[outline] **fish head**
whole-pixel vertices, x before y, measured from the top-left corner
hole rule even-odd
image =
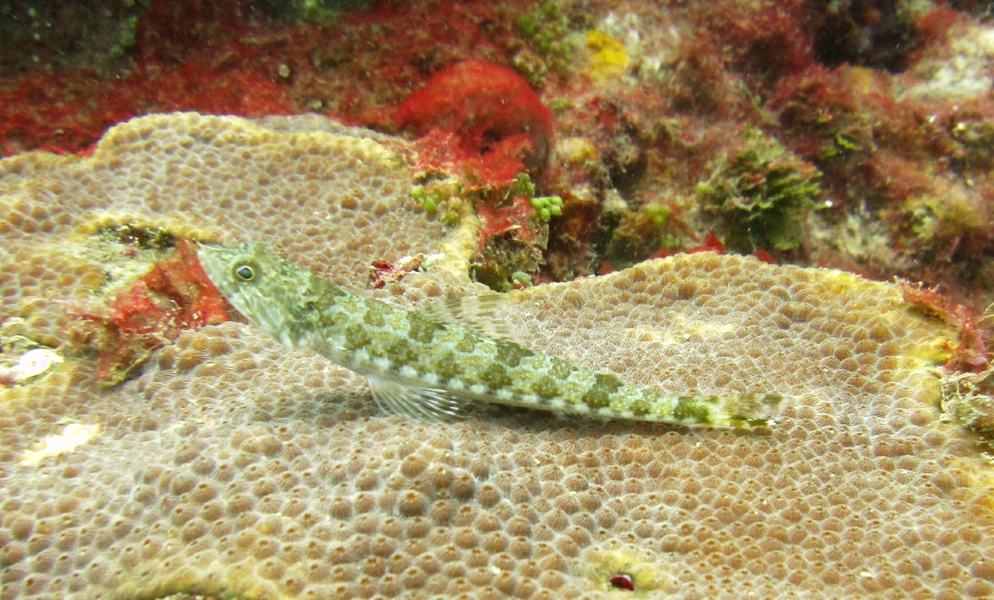
[[[244,244],[233,247],[201,245],[197,256],[209,279],[238,311],[254,326],[292,347],[297,345],[298,340],[288,338],[293,332],[302,291],[308,290],[311,274],[291,264],[268,250],[261,244]]]

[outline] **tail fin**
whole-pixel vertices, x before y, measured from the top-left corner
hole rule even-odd
[[[735,395],[717,396],[716,409],[713,415],[714,425],[741,428],[748,428],[763,427],[767,425],[776,408],[783,399],[782,395],[770,393],[749,393]]]

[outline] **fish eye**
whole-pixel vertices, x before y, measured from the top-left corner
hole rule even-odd
[[[253,266],[246,264],[237,264],[233,270],[234,275],[241,281],[248,282],[256,278],[256,270]]]

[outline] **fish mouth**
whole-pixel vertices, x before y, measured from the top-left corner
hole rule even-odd
[[[219,246],[212,246],[201,244],[197,251],[197,256],[201,266],[211,281],[223,294],[228,295],[231,290],[227,289],[227,284],[225,274],[230,263],[230,259],[235,255],[232,249]]]

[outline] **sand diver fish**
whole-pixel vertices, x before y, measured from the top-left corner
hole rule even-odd
[[[628,419],[690,426],[747,427],[763,426],[781,397],[775,394],[669,395],[626,384],[614,375],[597,373],[524,347],[512,341],[487,334],[474,325],[473,315],[487,312],[488,296],[443,302],[418,311],[408,311],[329,282],[278,257],[257,243],[233,248],[202,245],[198,255],[205,272],[220,291],[249,322],[292,349],[308,349],[366,377],[378,407],[427,420],[445,420],[458,416],[467,403],[479,401],[608,419]]]

